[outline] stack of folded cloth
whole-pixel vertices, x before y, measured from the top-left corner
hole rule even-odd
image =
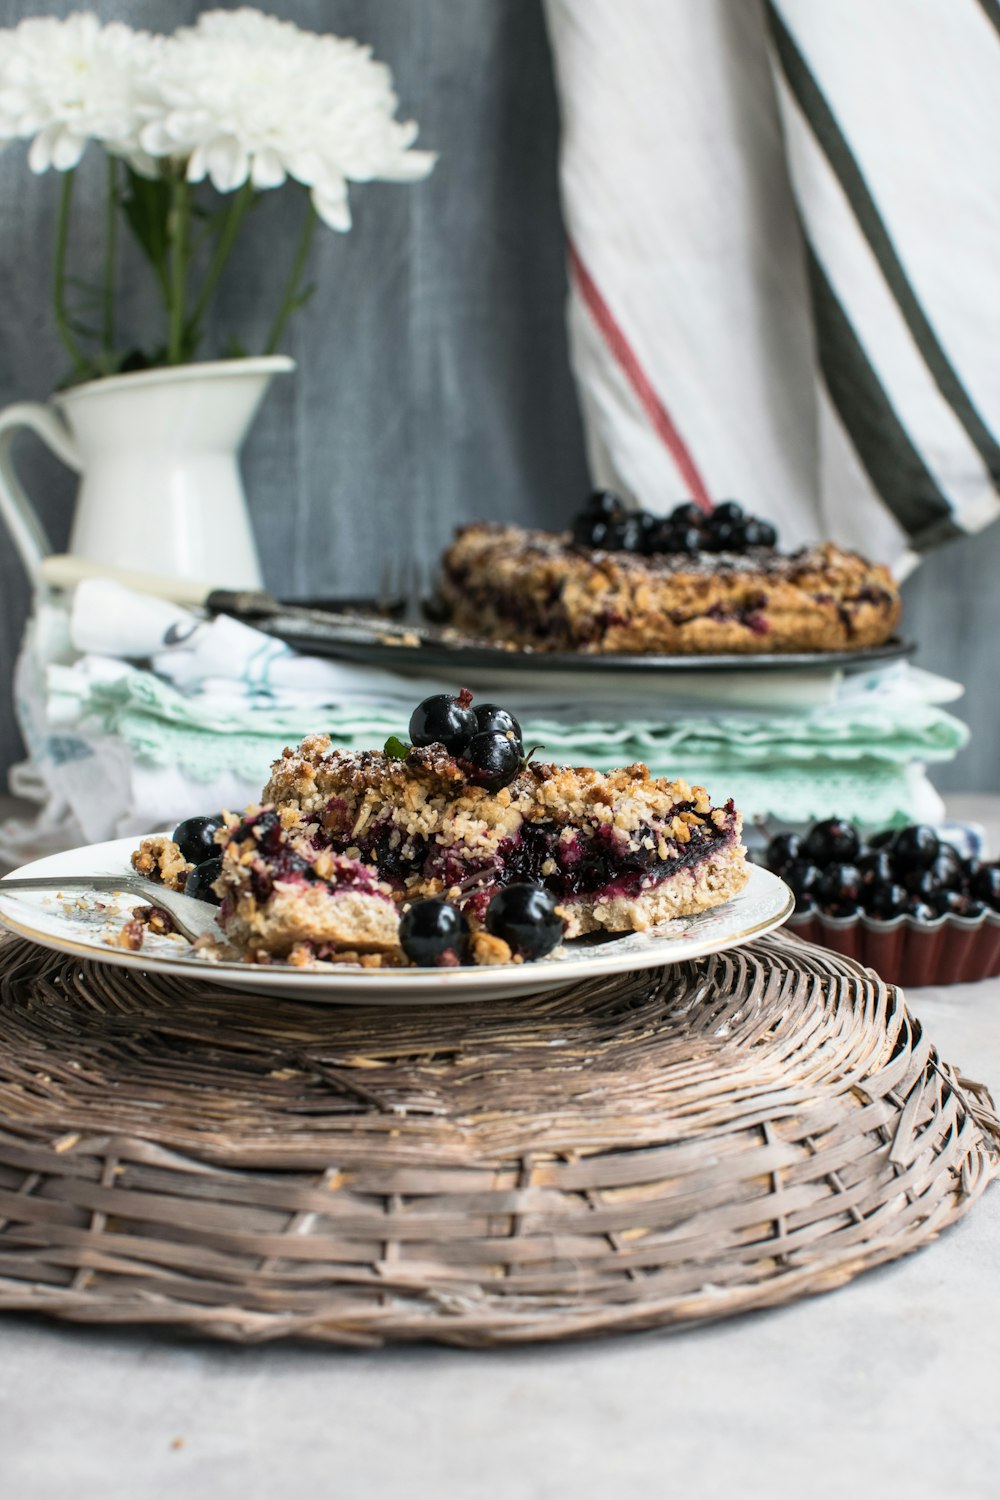
[[[31,760],[11,777],[13,788],[45,804],[36,820],[0,825],[0,858],[10,861],[52,848],[149,831],[195,813],[238,808],[254,800],[281,748],[319,729],[344,748],[380,747],[389,735],[405,736],[412,705],[431,692],[450,690],[447,683],[297,654],[281,642],[227,616],[210,619],[104,580],[87,580],[69,601],[58,595],[39,599],[19,663],[15,693]],[[547,759],[605,769],[643,759],[656,774],[678,775],[736,799],[750,827],[803,823],[838,814],[866,826],[939,819],[944,809],[925,772],[930,763],[950,760],[965,744],[968,730],[941,706],[961,696],[960,686],[896,661],[867,671],[687,673],[652,678],[604,673],[583,689],[570,678],[524,677],[502,689],[503,702],[519,716],[527,743],[543,743]],[[481,701],[495,695],[466,682]]]

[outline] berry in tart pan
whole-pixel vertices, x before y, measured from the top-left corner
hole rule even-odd
[[[806,834],[780,833],[769,842],[763,862],[791,886],[797,908],[788,925],[791,932],[853,958],[877,971],[884,980],[908,986],[965,982],[1000,975],[1000,865],[966,858],[925,824],[878,832],[863,843],[853,825],[836,817],[816,824]]]

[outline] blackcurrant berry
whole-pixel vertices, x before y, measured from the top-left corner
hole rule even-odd
[[[460,754],[478,729],[476,717],[470,706],[473,695],[464,689],[458,698],[447,694],[433,695],[422,701],[414,711],[409,722],[409,737],[412,744],[419,747],[440,743],[451,754]]]
[[[494,793],[508,785],[515,779],[521,766],[523,751],[521,741],[513,737],[512,732],[494,731],[482,731],[472,736],[460,756],[471,768],[468,779],[474,784]]]
[[[742,506],[734,501],[724,501],[717,505],[711,513],[711,520],[717,520],[721,522],[734,523],[741,522],[744,518],[744,511]]]
[[[819,865],[827,865],[833,862],[854,861],[859,851],[859,842],[857,832],[852,824],[841,818],[831,818],[815,824],[807,836],[803,848],[804,855]]]
[[[669,516],[670,521],[679,527],[692,527],[699,528],[705,523],[706,513],[696,503],[688,501],[680,504],[673,508]]]
[[[813,864],[806,860],[793,860],[782,868],[779,872],[782,878],[792,891],[798,908],[804,899],[812,895],[822,877],[822,872]]]
[[[639,517],[635,515],[629,515],[608,524],[607,536],[604,545],[606,551],[621,551],[637,553],[643,551],[644,536]]]
[[[656,519],[652,525],[644,528],[643,539],[643,549],[646,555],[652,555],[672,551],[671,543],[673,528],[669,520]]]
[[[939,852],[930,869],[942,887],[956,889],[963,883],[963,870],[961,858],[953,846],[942,841],[939,846]]]
[[[172,838],[179,848],[183,858],[196,866],[219,855],[219,848],[215,841],[215,834],[223,825],[221,814],[211,816],[193,816],[181,822],[174,830]]]
[[[712,514],[706,527],[704,544],[705,550],[716,553],[739,551],[739,523],[716,519],[716,515]]]
[[[621,519],[628,513],[628,509],[622,497],[613,491],[607,490],[595,490],[589,496],[586,503],[584,513],[593,519],[601,519],[607,521]]]
[[[656,553],[694,555],[703,548],[703,534],[697,526],[674,523],[673,519],[659,522],[657,527],[650,533],[646,543],[647,551]]]
[[[900,884],[891,881],[875,881],[863,887],[862,895],[865,908],[869,915],[877,920],[891,920],[901,915],[907,910],[910,900],[909,893]]]
[[[996,911],[1000,911],[1000,865],[994,863],[982,865],[970,883],[970,891],[973,897],[987,905]]]
[[[479,731],[497,731],[505,733],[512,732],[518,740],[523,742],[523,735],[518,720],[510,711],[496,704],[489,703],[478,706],[474,711]]]
[[[506,941],[515,955],[527,961],[539,959],[554,949],[562,939],[565,929],[564,919],[556,912],[557,898],[543,887],[530,884],[516,884],[500,889],[492,899],[486,911],[485,924],[490,933]]]
[[[612,523],[602,519],[583,514],[575,519],[572,528],[573,541],[579,546],[597,549],[602,549],[606,547],[608,536]]]
[[[748,538],[748,528],[753,524],[745,519],[731,523],[717,523],[720,525],[725,524],[731,526],[731,538],[727,550],[740,553],[745,553],[750,545]]]
[[[399,940],[405,954],[415,964],[422,967],[453,967],[462,963],[466,957],[469,933],[467,920],[459,908],[442,899],[434,898],[415,902],[404,911],[399,923]]]
[[[859,857],[856,862],[866,886],[891,884],[894,879],[893,863],[890,855],[885,849],[870,850]]]
[[[649,539],[663,523],[661,518],[645,511],[637,511],[635,515],[641,539],[641,551],[646,552],[650,551]]]
[[[774,836],[768,843],[765,856],[767,867],[771,870],[780,873],[781,868],[799,858],[802,844],[801,836],[794,832],[783,832]]]
[[[899,831],[892,845],[893,858],[899,870],[911,868],[927,868],[933,864],[939,852],[940,843],[932,828],[925,825],[910,825]]]
[[[899,879],[910,894],[931,905],[935,896],[941,889],[941,885],[931,869],[923,869],[918,866],[905,868]]]
[[[212,886],[219,877],[222,869],[222,858],[216,857],[201,862],[188,872],[184,888],[184,894],[206,903],[220,905],[221,898],[212,890]]]
[[[962,892],[940,886],[929,903],[939,915],[955,915],[964,916],[970,903],[968,896]]]
[[[838,862],[832,864],[823,872],[815,883],[814,892],[816,899],[824,906],[857,905],[861,898],[862,880],[861,873],[855,864]]]
[[[750,518],[745,522],[744,531],[744,537],[745,545],[749,548],[775,548],[777,541],[777,532],[771,523],[754,518]]]
[[[700,528],[693,526],[687,526],[674,529],[671,536],[671,551],[678,554],[690,556],[698,554],[704,548],[704,533]]]

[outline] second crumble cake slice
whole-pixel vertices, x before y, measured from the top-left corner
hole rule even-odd
[[[398,961],[398,913],[389,888],[369,865],[316,846],[304,833],[296,811],[263,806],[230,821],[224,834],[221,870],[215,889],[221,897],[219,920],[229,942],[251,959],[281,958],[296,963],[349,958],[379,965]]]

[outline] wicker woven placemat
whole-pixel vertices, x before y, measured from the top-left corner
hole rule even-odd
[[[706,1320],[839,1286],[861,1270],[918,1248],[965,1211],[997,1171],[1000,1128],[989,1094],[943,1063],[898,994],[848,960],[783,935],[685,966],[588,983],[565,993],[463,1008],[389,1010],[282,1003],[52,955],[19,940],[0,945],[0,1306],[105,1323],[165,1322],[245,1342],[294,1335],[353,1344],[420,1339],[488,1346]]]

